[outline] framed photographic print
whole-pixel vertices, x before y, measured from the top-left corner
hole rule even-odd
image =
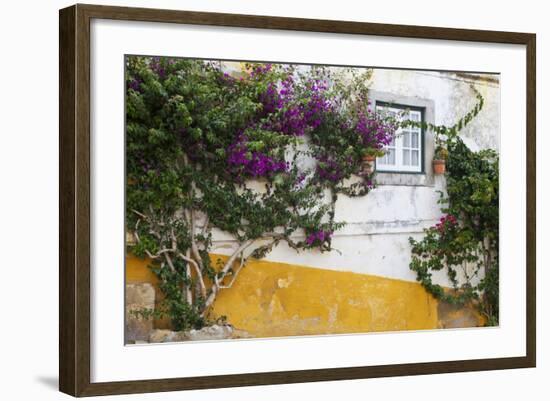
[[[535,334],[535,34],[85,5],[75,5],[60,11],[60,391],[76,396],[84,396],[533,367],[536,359]]]

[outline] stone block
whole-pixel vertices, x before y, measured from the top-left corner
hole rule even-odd
[[[132,311],[144,309],[154,309],[155,305],[155,291],[153,286],[148,283],[127,283],[125,296],[126,300],[125,311],[125,343],[131,344],[149,340],[149,336],[153,326],[153,320],[136,316]]]

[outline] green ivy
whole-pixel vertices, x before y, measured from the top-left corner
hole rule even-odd
[[[128,251],[151,262],[151,268],[158,278],[165,300],[154,310],[137,311],[145,318],[169,316],[175,329],[199,328],[223,318],[211,315],[212,304],[221,291],[232,286],[249,259],[265,257],[276,245],[285,244],[297,252],[327,252],[332,250],[332,234],[346,223],[335,221],[335,206],[340,196],[364,196],[374,188],[374,173],[363,168],[362,156],[378,153],[390,142],[397,128],[396,121],[376,113],[368,103],[368,86],[371,70],[343,69],[315,66],[306,69],[290,65],[248,63],[243,71],[227,73],[221,62],[184,59],[129,56],[126,65],[126,227],[136,240],[128,246]],[[226,261],[211,262],[214,228],[233,240],[233,252]],[[451,129],[437,128],[439,134],[453,136],[480,111],[483,99],[479,96],[479,103]],[[480,187],[475,196],[482,202],[488,194]]]
[[[487,320],[487,325],[497,325],[499,317],[499,165],[498,155],[494,150],[471,151],[457,135],[447,142],[448,153],[446,178],[447,184],[447,196],[441,195],[440,203],[444,205],[442,210],[445,214],[437,225],[425,230],[425,237],[419,241],[409,238],[412,249],[412,259],[410,267],[417,275],[417,280],[432,294],[437,298],[456,305],[463,305],[469,302],[477,304]],[[451,290],[446,290],[432,281],[433,272],[444,270],[453,286]]]
[[[136,241],[127,249],[138,257],[149,258],[152,271],[157,275],[164,300],[156,309],[136,312],[145,318],[168,316],[176,330],[201,327],[215,321],[210,309],[220,291],[231,286],[248,259],[265,257],[278,243],[285,243],[295,251],[332,251],[332,234],[345,223],[334,221],[334,206],[339,194],[362,196],[373,188],[373,173],[362,174],[361,157],[366,152],[381,148],[380,138],[388,141],[393,127],[367,110],[367,86],[370,70],[359,73],[352,71],[353,90],[327,68],[313,67],[306,71],[283,65],[247,64],[244,71],[228,74],[220,62],[185,59],[131,56],[127,58],[126,73],[126,224]],[[228,261],[211,263],[213,229],[221,231],[235,242],[233,253]],[[309,168],[306,159],[315,161]]]

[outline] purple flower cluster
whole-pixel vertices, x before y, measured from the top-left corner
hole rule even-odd
[[[141,92],[141,82],[142,82],[140,78],[132,78],[132,79],[128,81],[128,88],[138,92]]]
[[[385,121],[375,114],[366,114],[363,113],[359,115],[356,126],[356,131],[363,137],[363,146],[375,149],[381,149],[386,145],[390,144],[395,134],[396,128],[394,125]]]
[[[301,188],[304,182],[307,177],[306,174],[302,173],[297,178],[295,183],[295,187],[300,188]]]
[[[322,123],[324,117],[332,111],[333,106],[327,97],[326,92],[328,88],[327,82],[316,79],[310,82],[308,89],[309,95],[307,102],[304,104],[295,100],[294,82],[291,76],[282,82],[281,96],[283,97],[283,101],[287,106],[281,120],[281,131],[289,135],[301,136],[305,135],[307,131],[318,128]]]
[[[166,75],[166,71],[164,67],[161,64],[160,57],[153,57],[151,61],[150,66],[151,70],[157,74],[161,79],[164,79]]]
[[[255,151],[253,152],[249,151],[247,146],[248,138],[243,134],[238,136],[237,141],[229,146],[227,162],[230,168],[231,173],[238,175],[238,174],[242,174],[254,177],[259,177],[268,176],[274,173],[287,171],[289,165],[284,161],[278,161],[260,152]]]
[[[326,157],[322,157],[319,161],[321,162],[317,166],[316,170],[319,177],[323,179],[330,180],[330,181],[337,182],[342,179],[343,176],[340,170],[338,162],[332,159]]]
[[[332,104],[326,96],[326,91],[328,88],[326,81],[316,80],[312,81],[308,88],[308,98],[306,104],[298,99],[295,88],[296,83],[291,75],[281,81],[279,88],[275,83],[270,83],[265,92],[261,95],[259,99],[263,106],[263,115],[280,112],[275,121],[272,120],[264,124],[263,128],[279,131],[287,135],[298,136],[304,136],[307,132],[320,126],[325,115],[332,110]]]
[[[263,115],[274,113],[283,108],[284,102],[279,93],[275,84],[274,83],[270,83],[267,88],[265,92],[261,94],[259,99],[262,104],[263,108]]]
[[[344,170],[348,170],[354,166],[354,162],[352,157],[348,157],[340,162],[328,155],[323,155],[318,157],[319,162],[316,168],[316,172],[319,178],[331,181],[335,183],[343,179],[345,175]]]
[[[138,167],[146,174],[153,173],[157,176],[159,176],[160,172],[160,171],[159,167],[154,165],[153,163],[146,160],[142,157],[140,157],[137,161],[137,167]]]
[[[272,64],[268,63],[266,64],[258,64],[253,67],[250,76],[253,78],[261,77],[262,76],[269,72],[272,68]]]
[[[224,73],[220,75],[218,79],[220,83],[228,86],[232,86],[236,81],[235,77],[234,77],[230,74],[226,72],[224,72]]]
[[[280,125],[279,130],[287,135],[300,136],[304,136],[306,132],[307,126],[306,120],[303,117],[303,111],[302,113],[303,106],[299,105],[290,105],[284,112],[280,121]]]
[[[283,111],[275,128],[279,131],[287,135],[297,136],[301,136],[305,135],[308,126],[308,122],[304,117],[304,105],[303,105],[296,101],[295,90],[294,86],[295,82],[291,75],[281,82],[281,88],[279,92],[280,100],[280,107]]]
[[[311,92],[310,98],[304,112],[304,118],[307,124],[314,129],[320,126],[323,118],[328,113],[332,111],[332,105],[330,101],[326,96],[326,92],[328,88],[327,82],[316,79],[311,84],[310,90]]]
[[[310,246],[314,245],[315,244],[321,244],[325,242],[330,240],[333,234],[333,232],[331,231],[319,230],[309,234],[306,238],[305,242]]]

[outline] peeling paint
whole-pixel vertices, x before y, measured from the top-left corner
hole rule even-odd
[[[239,279],[230,290],[222,291],[214,306],[214,314],[227,316],[229,322],[237,328],[244,330],[257,337],[288,336],[311,334],[347,333],[398,330],[412,330],[438,327],[437,314],[437,303],[419,284],[348,272],[340,272],[266,261],[252,261],[240,274]],[[254,287],[261,282],[263,296],[256,298]]]
[[[333,245],[338,251],[321,253],[314,250],[297,253],[284,244],[277,246],[265,261],[252,261],[241,273],[233,288],[222,292],[214,307],[214,313],[228,316],[232,324],[257,336],[268,336],[420,329],[484,324],[474,307],[454,309],[437,302],[416,282],[415,274],[409,270],[410,256],[409,237],[422,238],[422,230],[434,224],[442,214],[438,191],[445,191],[445,177],[431,174],[431,159],[427,161],[425,174],[395,174],[381,173],[377,175],[378,187],[362,199],[339,196],[334,219],[348,224],[334,234]],[[397,103],[399,98],[418,99],[429,105],[432,123],[451,125],[475,104],[470,85],[474,84],[486,100],[483,110],[460,134],[472,149],[499,148],[500,122],[500,101],[499,76],[492,75],[375,69],[371,79],[373,91],[392,93]],[[127,280],[134,282],[156,282],[156,278],[146,267],[146,262],[129,257],[126,266]],[[224,254],[231,253],[235,246],[232,238],[220,231],[214,230],[214,251]],[[434,272],[433,282],[448,287],[449,281],[444,272]],[[426,150],[427,159],[433,155],[433,135]],[[156,321],[155,326],[161,328],[167,321]]]
[[[419,240],[424,229],[436,223],[442,214],[439,191],[445,192],[446,182],[444,176],[433,176],[431,168],[431,159],[434,150],[433,133],[427,133],[425,139],[425,174],[380,173],[375,177],[379,185],[365,197],[351,198],[340,194],[336,203],[335,220],[347,224],[334,233],[333,246],[340,251],[321,253],[313,250],[297,253],[283,244],[279,244],[268,256],[269,260],[334,270],[376,275],[415,282],[415,274],[409,270],[410,256],[409,236]],[[428,121],[438,124],[452,125],[475,105],[476,99],[470,86],[473,82],[486,99],[483,110],[461,133],[466,142],[473,148],[483,149],[489,147],[498,149],[500,128],[500,90],[494,81],[499,76],[475,77],[458,77],[453,73],[375,69],[371,78],[373,95],[391,97],[396,103],[417,101],[416,106],[425,108]],[[450,287],[450,281],[444,272],[436,272],[433,277],[434,283]],[[232,240],[223,232],[215,232],[214,239],[217,244]],[[296,239],[303,239],[303,233],[297,233]],[[219,253],[231,253],[228,247]]]
[[[248,333],[254,337],[266,337],[369,332],[430,329],[473,326],[485,323],[473,307],[459,308],[440,303],[430,295],[417,283],[349,272],[341,272],[275,262],[252,260],[242,271],[232,288],[222,290],[214,305],[213,316],[225,315],[233,326]],[[155,287],[157,298],[159,294],[157,278],[147,267],[148,262],[128,255],[126,261],[126,279],[128,283],[149,282]],[[170,329],[170,323],[166,319],[153,321],[154,328]],[[212,259],[225,259],[224,255],[211,255]]]

